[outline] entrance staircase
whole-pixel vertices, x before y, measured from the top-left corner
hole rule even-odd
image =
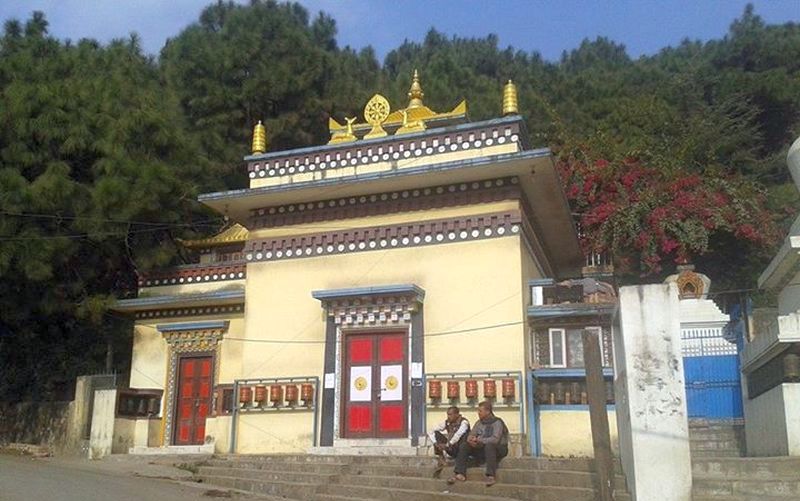
[[[800,497],[800,457],[742,457],[745,451],[743,425],[717,422],[690,422],[690,430],[693,476],[693,501],[797,501]]]
[[[466,482],[450,486],[444,480],[452,474],[452,467],[445,467],[440,478],[434,478],[435,460],[429,457],[399,456],[371,456],[265,455],[261,456],[228,456],[216,457],[199,464],[195,476],[197,481],[220,487],[248,491],[276,499],[314,501],[376,500],[455,501],[593,501],[596,495],[592,459],[505,458],[501,463],[498,472],[498,483],[490,487],[483,486],[483,468],[469,468]],[[617,466],[617,501],[631,501],[625,490],[625,480]]]

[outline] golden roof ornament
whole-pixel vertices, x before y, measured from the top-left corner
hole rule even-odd
[[[518,108],[518,96],[516,87],[512,80],[508,80],[504,87],[503,96],[503,101],[502,114],[505,116],[519,113]]]
[[[366,122],[372,126],[370,132],[365,135],[363,139],[377,138],[386,136],[387,132],[383,129],[382,125],[389,115],[390,107],[388,100],[380,94],[375,94],[368,102],[364,110],[364,115]]]
[[[354,133],[353,124],[357,117],[346,118],[345,117],[346,125],[346,130],[334,132],[328,144],[332,144],[350,142],[358,140]]]
[[[265,152],[267,148],[267,141],[265,127],[260,119],[256,125],[255,125],[253,133],[252,146],[252,154],[261,154]]]
[[[417,69],[415,69],[413,74],[412,83],[409,90],[408,94],[407,94],[410,99],[407,109],[419,108],[424,106],[422,98],[424,97],[424,93],[421,86],[419,79],[419,75]]]

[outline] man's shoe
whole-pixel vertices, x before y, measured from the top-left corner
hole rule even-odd
[[[494,476],[490,476],[489,475],[485,476],[485,485],[486,487],[490,487],[494,485],[496,483],[496,479]]]
[[[456,481],[463,482],[467,479],[466,478],[463,474],[457,474],[447,480],[447,485],[452,485],[456,483]]]

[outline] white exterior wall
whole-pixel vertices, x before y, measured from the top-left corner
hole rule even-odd
[[[748,456],[778,456],[787,455],[787,434],[784,402],[783,385],[775,387],[753,399],[744,398],[744,410],[746,426],[745,431]]]
[[[620,439],[620,454],[629,489],[636,501],[691,501],[692,478],[683,367],[681,353],[680,309],[676,284],[672,283],[651,285],[621,287],[620,292],[620,329],[615,329],[615,383],[618,431]]]
[[[100,459],[111,454],[114,439],[115,417],[115,410],[117,390],[95,390],[92,418],[92,422],[90,435],[89,454],[89,459]]]
[[[782,385],[787,434],[787,447],[789,456],[800,456],[800,383],[785,383]]]

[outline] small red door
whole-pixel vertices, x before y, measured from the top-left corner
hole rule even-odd
[[[379,334],[353,334],[346,336],[344,386],[344,417],[343,436],[347,438],[395,438],[407,436],[407,341],[405,333],[381,333]]]
[[[180,357],[179,367],[176,428],[174,439],[174,445],[199,445],[204,443],[205,435],[205,421],[211,406],[212,368],[212,358],[208,356],[192,357]]]

